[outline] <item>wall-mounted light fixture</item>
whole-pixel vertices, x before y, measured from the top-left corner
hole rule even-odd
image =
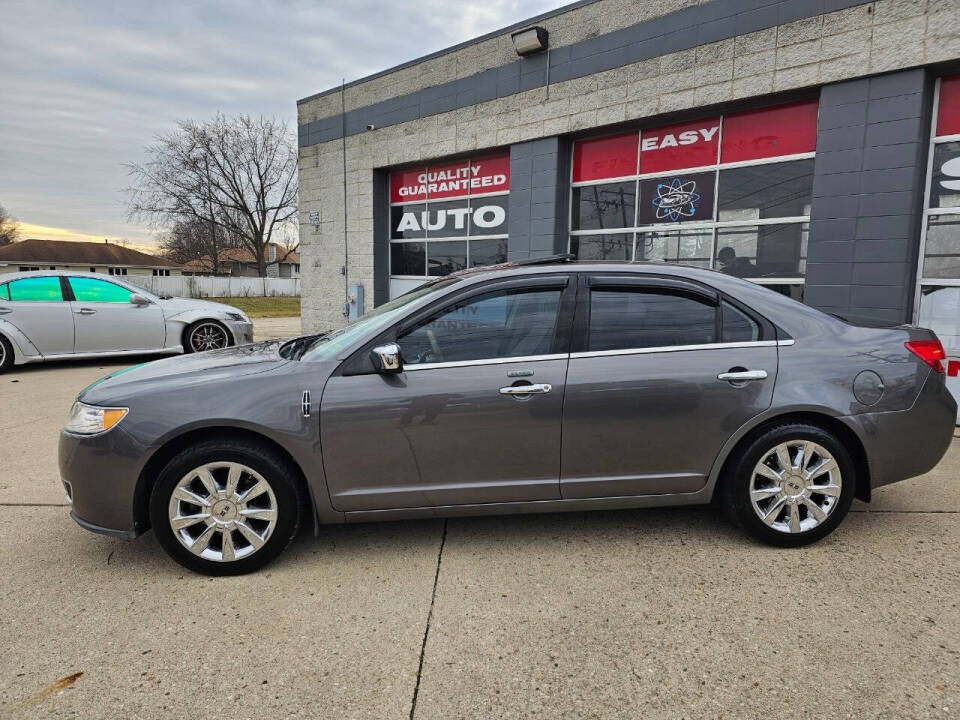
[[[542,27],[538,26],[534,26],[510,34],[516,51],[519,56],[524,56],[544,50],[548,47],[548,31]]]

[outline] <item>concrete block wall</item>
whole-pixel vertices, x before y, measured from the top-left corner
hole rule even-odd
[[[805,302],[828,312],[900,322],[910,321],[922,218],[922,207],[931,116],[933,81],[923,69],[916,69],[824,86],[821,93],[810,239],[808,250]]]
[[[374,292],[374,218],[385,213],[374,200],[375,174],[382,168],[526,143],[629,121],[655,121],[656,116],[823,85],[960,57],[960,5],[954,0],[880,0],[868,3],[837,0],[712,0],[698,3],[682,2],[595,0],[541,21],[551,32],[550,85],[545,87],[546,58],[518,61],[506,32],[347,87],[348,133],[343,143],[339,92],[304,100],[300,105],[300,202],[304,329],[313,331],[341,325],[344,290],[344,222],[349,249],[348,278],[365,284],[366,298],[383,296]],[[314,142],[324,134],[311,124],[325,119],[335,131],[334,138]],[[453,98],[436,88],[451,81],[464,81]],[[313,209],[322,215],[318,231],[307,222]],[[643,36],[671,25],[679,28],[645,40]],[[511,233],[523,221],[511,216]],[[346,221],[344,217],[344,179],[347,186]],[[362,131],[371,121],[378,129]],[[346,147],[346,177],[342,167]]]

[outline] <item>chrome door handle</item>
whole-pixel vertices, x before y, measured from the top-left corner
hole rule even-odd
[[[89,308],[82,308],[75,311],[76,314],[89,315],[96,314],[96,310]]]
[[[761,380],[765,379],[769,376],[765,370],[748,370],[736,372],[725,372],[717,375],[718,380],[733,382],[740,382]]]
[[[500,388],[499,393],[503,395],[515,395],[544,394],[549,393],[552,389],[552,384],[543,383],[541,384],[519,385]]]

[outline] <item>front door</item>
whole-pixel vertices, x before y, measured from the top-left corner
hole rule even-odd
[[[93,277],[69,277],[68,282],[74,299],[71,305],[75,320],[75,348],[77,353],[152,350],[162,349],[165,341],[165,322],[162,309],[156,304],[137,305],[130,302],[132,290],[114,283]]]
[[[692,492],[702,489],[721,447],[738,428],[770,406],[777,368],[777,349],[772,325],[702,285],[680,280],[601,277],[586,278],[577,312],[577,329],[568,374],[563,424],[561,493],[564,499]]]
[[[64,300],[59,276],[36,276],[14,280],[5,285],[0,293],[0,317],[15,326],[34,346],[44,356],[73,353],[74,348],[74,323],[69,303]]]
[[[415,319],[407,329],[388,333],[401,347],[405,371],[398,375],[336,373],[326,384],[321,405],[321,440],[324,466],[333,507],[340,511],[352,511],[518,501],[559,499],[561,418],[568,357],[566,349],[570,312],[561,313],[561,307],[572,309],[574,286],[564,275],[490,284],[464,293]]]

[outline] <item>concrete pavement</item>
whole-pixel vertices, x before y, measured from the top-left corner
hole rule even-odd
[[[952,717],[960,714],[960,572],[957,479],[960,468],[960,441],[929,475],[877,491],[870,507],[860,503],[836,533],[816,546],[795,552],[756,546],[707,509],[631,511],[323,527],[319,539],[306,532],[280,560],[257,575],[213,580],[186,572],[165,557],[151,533],[131,542],[89,534],[70,521],[56,474],[56,433],[74,396],[85,385],[132,360],[35,366],[0,377],[0,632],[6,641],[0,660],[0,717],[162,717],[175,716],[402,718],[415,718]]]

